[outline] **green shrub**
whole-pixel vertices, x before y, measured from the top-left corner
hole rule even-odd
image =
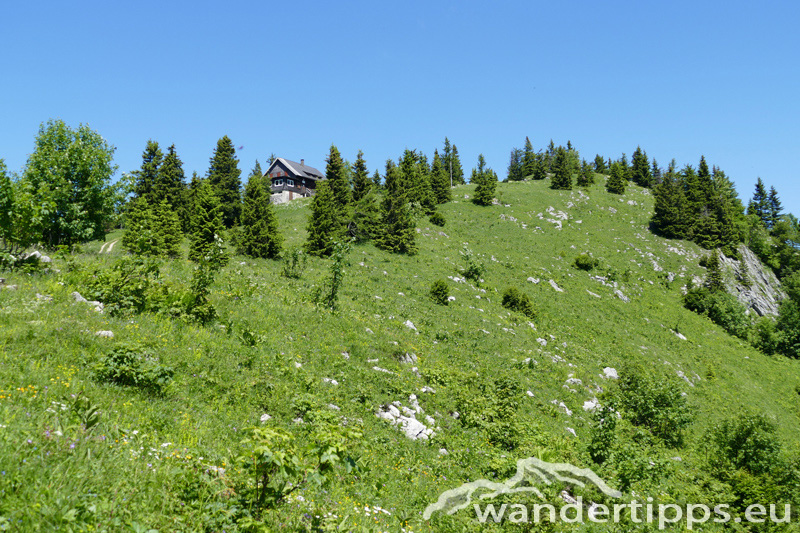
[[[315,290],[313,297],[314,302],[318,305],[327,308],[332,311],[336,310],[338,306],[338,293],[344,280],[345,267],[347,263],[347,256],[351,250],[351,246],[350,242],[337,242],[333,244],[332,262],[330,268],[330,278],[326,280],[322,285]]]
[[[668,446],[675,447],[682,445],[683,439],[683,429],[693,421],[693,414],[679,388],[673,380],[669,380],[647,374],[642,368],[624,368],[621,373],[617,401],[633,425],[647,427],[653,435],[664,441]]]
[[[781,304],[776,327],[779,333],[778,351],[785,356],[793,358],[800,358],[800,302],[793,299],[785,299]]]
[[[102,357],[96,366],[95,372],[98,379],[119,385],[136,387],[149,392],[162,393],[165,387],[172,381],[173,369],[169,367],[161,365],[157,357],[147,352],[140,347],[121,345]]]
[[[750,341],[752,345],[762,352],[768,355],[772,355],[778,352],[780,340],[780,335],[777,331],[775,321],[770,317],[763,317],[754,324]]]
[[[159,266],[154,260],[135,257],[118,260],[110,269],[91,271],[85,280],[88,291],[83,295],[88,299],[102,302],[107,312],[112,315],[128,313],[140,313],[146,310],[147,294],[159,276]]]
[[[476,259],[471,249],[470,249],[465,245],[460,254],[465,262],[465,267],[459,271],[465,278],[473,281],[476,283],[480,283],[481,279],[485,272],[485,267],[482,262]]]
[[[729,333],[743,339],[747,339],[751,325],[744,306],[733,296],[723,291],[714,290],[704,287],[690,289],[684,297],[684,304],[686,308],[699,314],[706,316]]]
[[[303,252],[302,248],[294,247],[286,255],[283,262],[282,273],[283,276],[289,278],[298,279],[301,277],[307,266],[307,260],[308,256]]]
[[[591,435],[591,439],[588,447],[588,451],[593,461],[597,464],[602,464],[611,458],[616,438],[617,412],[607,406],[602,406],[594,411],[592,418]]]
[[[435,225],[441,227],[445,226],[446,221],[444,216],[438,211],[437,211],[432,215],[430,217],[430,222]]]
[[[599,260],[586,253],[583,253],[575,257],[573,264],[578,269],[586,271],[591,271],[599,266]]]
[[[738,417],[726,420],[712,428],[706,441],[711,443],[712,451],[710,457],[712,465],[719,471],[730,469],[745,470],[753,474],[763,474],[771,470],[778,464],[781,445],[776,433],[776,424],[763,415],[741,414]]]
[[[502,299],[502,306],[508,309],[519,313],[531,319],[535,318],[536,314],[532,303],[527,295],[513,287],[509,287],[503,294]]]
[[[440,305],[448,305],[449,292],[449,288],[445,280],[441,279],[434,282],[431,287],[430,292],[430,296],[432,300],[436,303]]]

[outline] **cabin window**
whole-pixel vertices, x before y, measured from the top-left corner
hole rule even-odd
[[[277,179],[274,181],[274,185],[277,186],[282,186],[283,184],[283,179]]]
[[[287,185],[291,187],[294,187],[294,180],[290,179],[287,180]]]

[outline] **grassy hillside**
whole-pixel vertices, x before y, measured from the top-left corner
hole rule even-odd
[[[217,277],[210,297],[221,318],[207,327],[150,313],[114,317],[73,300],[82,267],[111,265],[125,255],[120,244],[89,243],[79,255],[53,258],[56,272],[5,275],[18,289],[0,291],[0,527],[23,531],[234,531],[260,528],[302,530],[456,531],[479,529],[469,511],[424,521],[421,512],[444,491],[480,478],[503,480],[513,475],[517,459],[532,457],[594,469],[611,487],[626,479],[630,492],[675,502],[725,497],[725,489],[707,473],[707,430],[717,422],[745,409],[774,418],[786,453],[797,454],[800,422],[798,362],[767,357],[681,305],[681,288],[694,276],[704,276],[696,245],[657,238],[646,229],[654,201],[647,190],[631,187],[623,197],[607,194],[599,184],[585,191],[551,191],[543,181],[499,185],[500,206],[478,207],[469,202],[470,186],[455,188],[455,201],[440,207],[448,222],[442,229],[422,220],[418,223],[419,254],[412,257],[389,255],[370,245],[355,246],[350,254],[337,314],[314,306],[310,294],[328,275],[329,261],[312,258],[299,280],[281,276],[282,263],[234,257]],[[617,382],[601,377],[606,366],[622,372],[634,365],[683,392],[694,415],[683,446],[675,449],[640,435],[622,420],[618,460],[596,466],[587,454],[592,416],[581,407],[588,400],[613,394]],[[257,510],[248,464],[252,464],[253,444],[242,444],[250,427],[282,428],[294,436],[298,447],[319,441],[326,428],[343,426],[361,431],[345,445],[351,462],[334,467],[325,486],[304,483],[283,502]],[[101,380],[98,365],[112,349],[125,345],[143,347],[153,362],[174,369],[173,382],[160,394]],[[415,416],[435,432],[429,440],[411,440],[375,412],[393,401],[412,408],[414,394],[423,412]],[[301,201],[277,207],[288,248],[303,245],[308,207]],[[502,293],[510,286],[530,295],[538,315],[532,320],[501,307]],[[161,277],[165,283],[188,285],[193,266],[186,260],[161,263]],[[482,284],[463,281],[461,252],[466,245],[486,267]],[[443,307],[429,299],[430,286],[444,278],[455,300]],[[589,273],[572,266],[576,256],[586,251],[599,260],[599,267]],[[113,339],[99,336],[98,331],[113,331]]]

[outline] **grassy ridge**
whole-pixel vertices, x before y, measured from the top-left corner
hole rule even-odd
[[[243,428],[256,425],[265,412],[273,418],[267,424],[288,429],[301,441],[310,439],[315,420],[337,420],[360,426],[364,436],[350,446],[359,467],[349,473],[341,467],[327,489],[305,488],[262,516],[269,527],[303,529],[325,521],[326,514],[346,529],[367,526],[380,530],[459,530],[470,523],[467,516],[437,517],[430,525],[422,521],[421,511],[443,491],[480,477],[507,478],[517,459],[532,456],[594,468],[586,452],[590,418],[581,405],[612,385],[600,376],[603,368],[636,363],[681,387],[697,415],[682,450],[653,447],[647,453],[662,469],[657,480],[642,481],[633,489],[666,493],[676,500],[716,491],[705,475],[705,432],[713,423],[745,408],[774,417],[784,442],[798,442],[800,403],[796,361],[766,357],[681,305],[681,287],[693,276],[703,276],[696,245],[657,238],[646,230],[653,200],[646,190],[631,186],[624,197],[607,194],[599,184],[585,191],[551,191],[543,181],[499,185],[500,205],[477,207],[464,197],[473,194],[470,186],[455,188],[455,201],[440,207],[448,223],[441,229],[423,220],[418,224],[419,254],[413,257],[389,255],[368,245],[353,248],[337,315],[314,307],[309,296],[327,275],[328,262],[312,258],[300,280],[281,277],[281,263],[235,257],[217,278],[210,297],[221,319],[207,328],[150,314],[114,318],[72,300],[68,259],[78,264],[110,264],[124,254],[118,242],[111,253],[99,253],[102,243],[89,243],[78,257],[54,259],[60,274],[9,275],[7,281],[20,289],[0,291],[0,485],[0,522],[21,530],[119,531],[153,528],[161,531],[234,530],[246,506],[240,499],[246,478],[236,458],[246,454]],[[97,381],[94,369],[102,355],[121,343],[142,345],[175,370],[174,381],[162,397]],[[450,414],[481,410],[504,382],[514,384],[517,438],[506,447],[485,428],[468,426]],[[412,441],[374,414],[380,406],[397,400],[408,406],[413,393],[438,430],[431,441]],[[289,248],[304,243],[307,205],[299,201],[276,209]],[[531,296],[538,314],[533,322],[500,306],[502,291],[512,286]],[[487,267],[481,286],[458,280],[462,249],[467,244]],[[180,259],[162,265],[163,279],[187,285],[193,265]],[[441,307],[427,297],[432,282],[445,278],[456,301]],[[574,257],[590,251],[601,263],[592,273],[573,268]],[[610,467],[597,470],[612,487],[619,472]],[[599,275],[616,279],[616,289],[591,277]],[[91,405],[100,410],[99,423],[91,428]],[[399,361],[407,353],[417,354],[414,365]],[[100,330],[114,331],[113,340],[95,335]],[[570,377],[583,381],[577,386],[564,386]],[[564,402],[572,416],[552,403]],[[680,370],[692,384],[677,377]]]

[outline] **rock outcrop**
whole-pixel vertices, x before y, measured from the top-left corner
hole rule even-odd
[[[734,296],[749,309],[761,316],[774,316],[778,314],[780,302],[787,297],[783,290],[780,282],[772,271],[762,263],[752,251],[745,246],[740,246],[739,251],[743,260],[737,261],[720,254],[720,258],[724,270],[732,275],[725,276],[725,282],[727,291]]]

